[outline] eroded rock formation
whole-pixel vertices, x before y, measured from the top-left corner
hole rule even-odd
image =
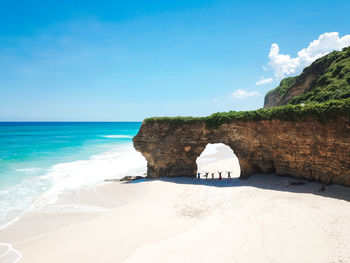
[[[197,170],[196,160],[208,143],[223,143],[230,146],[239,159],[241,170],[241,178],[245,178],[254,173],[275,173],[279,175],[290,175],[296,177],[316,180],[325,183],[333,183],[350,186],[350,120],[342,117],[322,124],[313,118],[303,121],[287,121],[275,120],[253,121],[235,121],[221,126],[217,129],[208,129],[205,123],[200,121],[189,124],[181,124],[170,122],[144,122],[139,132],[133,139],[134,147],[141,152],[148,162],[147,176],[151,178],[162,177],[174,177],[178,176],[195,177]]]

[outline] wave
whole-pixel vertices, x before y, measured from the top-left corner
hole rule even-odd
[[[0,243],[0,246],[5,246],[6,248],[6,250],[1,254],[0,255],[0,259],[5,260],[1,262],[11,262],[15,263],[19,261],[22,257],[22,254],[17,250],[13,248],[11,244],[7,243]]]
[[[49,180],[38,177],[33,176],[29,178],[22,181],[22,182],[2,190],[0,190],[0,230],[5,228],[18,220],[21,215],[27,211],[31,210],[34,206],[33,205],[33,201],[50,188],[50,184]]]
[[[17,172],[34,173],[37,172],[41,170],[40,168],[33,167],[31,168],[26,168],[20,169],[16,169]]]
[[[54,204],[61,193],[73,191],[72,190],[104,183],[104,179],[117,179],[127,175],[141,175],[146,172],[146,168],[147,164],[145,158],[133,148],[132,143],[125,145],[120,145],[107,152],[92,156],[88,159],[56,164],[47,170],[46,174],[38,176],[33,176],[12,187],[0,191],[0,207],[2,208],[0,212],[0,229],[5,228],[17,220],[19,216],[28,211],[34,209],[39,209],[44,206]],[[31,173],[35,168],[22,169]]]
[[[133,138],[133,136],[129,135],[104,135],[100,137],[113,139],[128,138]]]
[[[145,158],[130,145],[118,146],[113,150],[97,155],[91,157],[87,160],[82,160],[58,164],[53,166],[43,178],[49,178],[52,182],[53,186],[50,190],[50,192],[59,192],[80,187],[86,185],[93,184],[97,182],[103,182],[105,179],[120,178],[126,175],[145,170],[146,164]]]

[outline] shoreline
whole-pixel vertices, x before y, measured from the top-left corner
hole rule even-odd
[[[92,262],[99,260],[103,262],[160,262],[166,257],[172,262],[210,262],[217,258],[221,262],[231,262],[234,258],[239,262],[295,262],[302,256],[304,262],[329,262],[339,260],[346,262],[350,259],[350,197],[348,188],[339,186],[328,186],[326,192],[321,193],[317,191],[321,184],[314,182],[295,186],[290,184],[295,178],[258,174],[244,181],[238,179],[226,180],[203,180],[183,178],[169,178],[129,183],[112,183],[111,188],[123,188],[127,187],[135,192],[147,188],[144,194],[101,215],[43,237],[17,244],[16,248],[23,254],[23,262],[67,262],[71,261]]]
[[[327,186],[325,192],[318,192],[322,184],[315,182],[308,182],[303,185],[292,185],[293,182],[304,180],[288,177],[279,177],[273,174],[256,174],[243,181],[235,176],[231,179],[218,180],[216,173],[216,179],[172,178],[145,179],[128,182],[104,182],[99,186],[79,189],[60,196],[57,202],[40,211],[28,214],[5,229],[0,230],[0,240],[7,240],[14,250],[21,254],[21,262],[88,262],[164,262],[164,257],[169,262],[288,262],[298,262],[302,256],[303,262],[350,262],[350,188],[336,185]],[[199,170],[220,171],[228,167],[239,168],[231,152],[217,146],[216,151],[208,151],[198,163]],[[0,247],[0,255],[4,252],[5,246]],[[10,255],[15,260],[16,253],[12,251]]]
[[[21,245],[33,242],[33,241],[43,238],[84,223],[99,217],[120,206],[126,205],[136,199],[144,196],[147,191],[147,187],[144,187],[136,192],[130,189],[125,183],[107,182],[102,182],[98,185],[82,188],[66,193],[59,195],[57,201],[50,206],[48,205],[38,209],[31,209],[25,212],[5,228],[0,229],[0,259],[6,262],[15,262],[22,258]],[[9,247],[8,255],[4,252]],[[83,195],[83,199],[77,197]]]
[[[27,215],[49,207],[53,208],[56,203],[73,193],[88,191],[94,191],[94,188],[107,184],[103,179],[112,178],[120,178],[128,174],[143,174],[145,171],[144,165],[145,161],[141,155],[134,150],[131,143],[124,142],[120,144],[115,144],[112,148],[92,154],[87,158],[83,159],[74,159],[70,161],[60,162],[44,169],[35,168],[39,170],[45,170],[45,173],[38,175],[34,175],[30,178],[24,178],[20,185],[10,186],[10,190],[16,188],[20,191],[23,183],[28,188],[32,185],[46,186],[46,189],[42,190],[34,189],[32,195],[24,195],[23,197],[27,203],[29,199],[31,204],[21,203],[14,199],[12,206],[5,207],[4,210],[7,214],[0,223],[0,235],[1,237],[1,230],[5,229],[20,220]],[[136,160],[136,165],[132,168],[128,167],[130,161]],[[23,169],[26,170],[32,170],[33,168]],[[122,163],[126,165],[121,167]],[[4,240],[0,238],[0,242]],[[118,167],[119,171],[115,168]]]
[[[57,196],[67,192],[74,191],[81,188],[94,187],[101,184],[105,178],[120,178],[129,174],[142,174],[145,172],[146,162],[140,153],[136,152],[133,147],[131,142],[121,142],[117,141],[108,142],[109,147],[106,147],[102,142],[82,147],[83,154],[78,153],[80,148],[73,153],[49,162],[45,160],[41,161],[35,160],[28,160],[23,169],[16,169],[12,166],[9,176],[12,176],[11,171],[21,173],[17,177],[22,179],[13,182],[6,186],[6,176],[0,191],[1,200],[0,204],[3,209],[0,214],[0,229],[6,228],[29,211],[39,208],[47,203],[54,203]]]
[[[54,233],[64,228],[73,226],[92,219],[101,215],[121,205],[126,204],[144,193],[148,189],[142,189],[138,192],[131,191],[126,188],[123,183],[119,184],[108,182],[102,182],[94,186],[84,187],[77,189],[58,195],[56,202],[37,208],[33,208],[29,209],[6,226],[0,230],[0,238],[1,242],[6,241],[12,245],[21,243]],[[41,225],[40,229],[36,226]]]

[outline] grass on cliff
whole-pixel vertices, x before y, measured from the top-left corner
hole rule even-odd
[[[311,86],[307,92],[295,97],[288,103],[293,104],[298,104],[302,102],[306,103],[311,101],[324,102],[329,100],[350,98],[350,47],[348,47],[343,49],[343,51],[336,51],[329,54],[319,59],[314,62],[316,64],[320,63],[324,63],[328,60],[330,64],[324,75],[320,76],[314,86]]]
[[[296,80],[298,76],[294,76],[296,77],[289,77],[285,78],[281,81],[279,86],[272,90],[267,93],[265,97],[267,97],[271,95],[273,93],[277,92],[281,100],[282,99],[283,99],[289,89],[292,87]]]
[[[311,67],[315,67],[319,66],[324,67],[323,74],[314,82],[310,86],[305,93],[295,97],[286,105],[270,108],[268,109],[264,108],[252,111],[243,111],[237,112],[235,111],[215,113],[207,117],[175,117],[149,118],[144,120],[145,123],[156,122],[167,122],[174,125],[178,124],[180,125],[188,123],[205,122],[208,128],[216,128],[225,123],[237,120],[246,121],[279,119],[280,120],[299,120],[311,117],[323,122],[328,120],[335,119],[339,116],[344,116],[350,119],[350,46],[340,51],[335,51],[317,60],[308,67],[304,71]],[[283,79],[277,88],[269,92],[267,96],[277,91],[281,99],[285,96],[289,89],[292,88],[298,76]]]
[[[329,100],[334,100],[350,98],[350,46],[340,51],[334,51],[323,57],[318,59],[308,67],[304,69],[304,72],[311,68],[315,68],[318,66],[326,66],[324,73],[314,81],[310,85],[306,92],[292,99],[287,103],[295,105],[300,103],[319,102],[325,102]],[[270,91],[266,94],[265,99],[272,94],[277,92],[282,100],[285,96],[288,90],[292,88],[296,80],[299,76],[291,77],[283,79],[278,87]]]
[[[144,123],[168,123],[178,125],[200,122],[205,122],[207,127],[211,129],[220,127],[223,124],[238,120],[243,121],[273,120],[274,119],[291,121],[296,120],[301,120],[312,117],[323,123],[328,120],[335,119],[339,116],[344,116],[350,119],[350,98],[347,99],[337,100],[331,100],[326,102],[320,103],[315,102],[309,103],[303,106],[301,105],[292,105],[290,104],[282,106],[270,108],[269,109],[263,108],[251,111],[242,111],[218,112],[206,117],[158,117],[148,118],[144,120]]]

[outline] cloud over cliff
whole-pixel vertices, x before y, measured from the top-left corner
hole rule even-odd
[[[270,48],[269,57],[268,68],[273,71],[276,79],[279,80],[289,75],[296,74],[305,67],[310,65],[312,62],[334,50],[339,50],[350,45],[350,35],[344,35],[343,37],[339,37],[339,32],[331,32],[329,33],[325,33],[319,36],[318,39],[314,40],[305,48],[298,51],[296,57],[292,57],[287,54],[281,54],[280,49],[277,43],[273,43]]]
[[[230,98],[237,99],[245,99],[251,97],[259,96],[260,94],[259,92],[255,91],[247,91],[240,89],[239,89],[235,91],[230,95],[232,97]]]
[[[273,80],[273,78],[266,78],[266,80],[263,76],[259,81],[256,82],[256,85],[262,85],[271,83]]]

